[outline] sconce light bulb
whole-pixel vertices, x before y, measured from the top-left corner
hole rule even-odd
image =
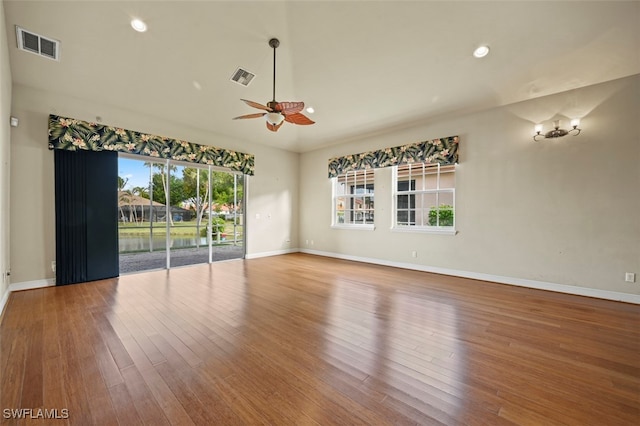
[[[571,120],[571,125],[574,129],[578,127],[580,123],[580,119],[578,118],[576,118]]]
[[[536,124],[534,128],[535,132],[538,134],[540,134],[541,133],[543,128],[542,124]]]

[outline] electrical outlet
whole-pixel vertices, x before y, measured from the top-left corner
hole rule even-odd
[[[635,281],[635,273],[632,273],[629,272],[625,273],[625,281],[628,282],[634,283]]]
[[[305,240],[305,245],[309,245],[309,240],[307,240],[309,239]]]
[[[411,255],[413,259],[414,258],[417,258],[417,251],[412,251]]]
[[[311,247],[312,246],[314,245],[314,240],[310,240]]]
[[[51,268],[52,272],[54,272],[55,274],[56,270],[56,261],[52,261],[51,264]]]

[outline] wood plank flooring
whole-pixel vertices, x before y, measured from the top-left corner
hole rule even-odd
[[[303,425],[355,424],[378,425],[625,425],[640,424],[640,306],[301,254],[235,261],[124,276],[118,279],[12,293],[0,328],[0,424],[149,425],[246,425],[250,424]],[[17,419],[11,409],[20,411],[27,418]],[[47,414],[65,418],[43,420]]]

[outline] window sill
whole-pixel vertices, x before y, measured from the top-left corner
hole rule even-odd
[[[407,226],[403,227],[392,227],[391,230],[392,232],[411,233],[435,234],[440,235],[457,235],[457,230],[450,228],[441,228],[435,227],[431,228],[421,227],[411,227]]]
[[[375,225],[371,224],[335,224],[330,226],[334,229],[339,229],[358,230],[371,231],[375,230]]]

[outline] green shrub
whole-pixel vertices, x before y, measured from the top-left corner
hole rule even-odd
[[[224,219],[220,218],[213,218],[211,222],[212,222],[212,235],[215,239],[215,237],[218,232],[223,233],[225,230],[226,221]],[[200,231],[200,236],[202,237],[206,237],[207,228],[205,225]]]
[[[435,207],[431,207],[429,214],[429,220],[428,222],[430,226],[438,226],[438,214],[439,216],[439,226],[453,226],[454,220],[454,213],[453,206],[444,204],[441,204],[439,208]]]

